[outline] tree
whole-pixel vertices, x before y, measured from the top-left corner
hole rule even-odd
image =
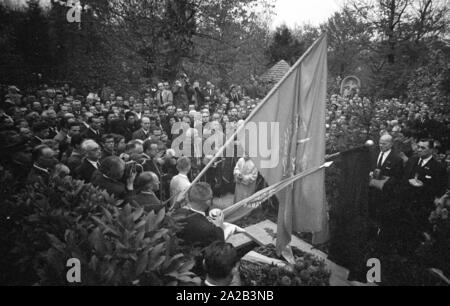
[[[225,87],[237,82],[242,83],[253,75],[259,75],[265,68],[267,61],[264,51],[269,35],[269,27],[268,22],[255,13],[254,9],[256,5],[264,5],[270,14],[271,5],[269,1],[248,1],[236,0],[234,1],[214,1],[206,2],[200,9],[197,28],[193,41],[195,46],[190,56],[185,58],[183,68],[195,77],[204,81],[210,80],[219,85]]]
[[[366,22],[358,21],[355,15],[349,8],[345,7],[342,11],[335,13],[325,24],[321,25],[322,31],[326,31],[328,35],[329,53],[329,70],[334,77],[340,76],[342,78],[348,75],[359,73],[364,60],[365,50],[369,49],[372,35],[371,31]]]
[[[301,42],[296,38],[294,36],[289,28],[285,25],[278,27],[273,35],[272,41],[267,50],[270,60],[270,64],[275,64],[281,60],[285,60],[292,65],[297,61],[299,57],[303,54],[306,49],[305,43]]]
[[[408,0],[351,0],[349,6],[358,20],[367,24],[367,29],[373,32],[370,48],[367,52],[367,66],[370,70],[372,75],[371,82],[373,86],[372,91],[380,97],[406,95],[407,82],[414,70],[428,62],[428,55],[437,41],[442,40],[448,32],[449,7],[442,0],[420,0],[416,1]]]

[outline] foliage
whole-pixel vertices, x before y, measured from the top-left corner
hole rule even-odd
[[[443,50],[439,49],[430,51],[430,59],[428,64],[416,69],[408,84],[408,98],[414,102],[425,103],[438,112],[443,112],[450,97],[450,90],[448,84],[450,84],[450,49],[447,48]]]
[[[449,216],[450,204],[449,195],[447,195],[436,201],[436,209],[431,214],[429,219],[433,227],[432,231],[430,235],[426,235],[426,239],[417,252],[419,256],[430,269],[431,267],[441,269],[448,277],[450,274],[450,265],[448,262],[448,255],[450,251],[450,220]]]
[[[42,9],[36,1],[32,1],[24,8],[11,8],[0,3],[0,49],[4,57],[0,60],[6,69],[0,72],[0,82],[22,86],[55,81],[71,82],[76,87],[85,91],[109,86],[124,93],[133,91],[156,79],[174,80],[183,70],[202,80],[212,77],[218,82],[240,82],[252,74],[258,74],[265,65],[263,50],[268,31],[267,23],[253,12],[257,5],[270,11],[269,1],[244,0],[222,1],[182,0],[139,0],[129,1],[107,0],[84,0],[80,23],[69,23],[66,18],[68,8],[57,1],[51,1],[49,8]]]
[[[9,242],[15,247],[8,250],[2,260],[9,260],[12,265],[2,261],[2,269],[5,269],[5,281],[10,284],[68,285],[66,276],[67,270],[66,263],[69,258],[78,258],[81,263],[81,285],[174,285],[199,284],[200,280],[190,271],[194,265],[194,261],[188,256],[181,254],[175,233],[180,228],[177,222],[163,212],[146,214],[142,208],[127,205],[121,208],[124,204],[104,191],[100,191],[91,185],[68,178],[52,180],[49,185],[36,184],[15,195],[11,195],[2,207],[2,220],[8,219],[10,224],[5,233]]]
[[[294,247],[293,251],[296,262],[291,270],[265,264],[259,264],[242,261],[240,268],[241,279],[244,286],[329,286],[330,272],[325,269],[325,263],[312,255],[305,253]],[[255,249],[256,252],[271,258],[277,258],[275,245],[269,245]]]
[[[271,65],[275,64],[281,60],[284,60],[293,65],[306,50],[307,47],[304,42],[300,42],[293,34],[289,28],[285,25],[284,25],[277,28],[273,34],[271,44],[267,47],[267,51],[269,56]]]

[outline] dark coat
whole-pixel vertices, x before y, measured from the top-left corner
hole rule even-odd
[[[72,153],[68,159],[67,160],[67,165],[72,173],[76,174],[77,169],[81,166],[83,158],[82,154],[81,153],[73,152]]]
[[[396,180],[401,180],[403,173],[403,161],[393,149],[385,160],[380,169],[381,171],[381,176],[388,177],[392,178]],[[378,159],[381,151],[377,151],[374,155],[371,162],[371,167],[372,171],[377,168]]]
[[[408,181],[416,176],[416,172],[418,175],[418,179],[423,182],[424,186],[420,191],[420,197],[433,201],[435,197],[440,197],[444,194],[446,190],[447,180],[447,173],[446,169],[443,164],[442,164],[433,158],[423,167],[419,167],[419,157],[416,156],[410,159],[406,165],[405,170],[404,177],[403,177],[405,184],[409,184]]]
[[[177,211],[177,215],[181,217],[181,222],[184,223],[183,229],[178,233],[179,238],[183,240],[184,244],[193,246],[206,247],[212,243],[216,241],[224,241],[224,233],[222,229],[216,226],[212,223],[204,216],[200,214],[184,208],[182,208]]]
[[[133,201],[141,207],[148,213],[152,211],[156,213],[158,213],[162,208],[163,210],[164,206],[161,202],[156,196],[155,194],[151,194],[143,193],[141,192],[133,197]]]
[[[32,185],[38,184],[42,184],[47,185],[49,182],[50,175],[49,173],[37,168],[33,166],[28,175],[27,180],[27,184]]]
[[[134,197],[133,191],[127,190],[125,184],[119,181],[114,180],[110,178],[103,176],[101,172],[97,170],[94,173],[92,177],[92,184],[100,189],[105,190],[111,195],[114,195],[118,199],[122,199],[128,201]]]
[[[140,129],[134,132],[132,136],[133,140],[137,139],[145,141],[146,140],[151,136],[151,132],[149,131],[148,131],[147,135],[141,127]]]
[[[89,128],[84,132],[83,137],[86,139],[91,139],[97,142],[97,143],[101,143],[101,134],[98,130],[96,134],[92,129]]]
[[[80,179],[84,180],[87,183],[91,182],[92,176],[93,174],[97,169],[85,158],[81,164],[76,170],[76,176]]]

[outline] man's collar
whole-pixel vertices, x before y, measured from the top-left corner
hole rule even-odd
[[[92,161],[87,158],[85,159],[90,163],[97,169],[98,169],[98,161]]]
[[[188,209],[196,213],[200,214],[204,216],[206,216],[205,212],[199,211],[192,208],[190,204],[189,204],[185,207]]]
[[[385,152],[381,151],[380,150],[380,154],[383,154],[383,156],[387,156],[391,153],[392,149],[389,149],[389,150]]]
[[[421,159],[423,161],[422,166],[425,166],[433,157],[431,154],[429,157],[425,159]],[[418,160],[420,161],[420,159]]]

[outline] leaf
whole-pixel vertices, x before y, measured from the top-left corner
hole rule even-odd
[[[176,260],[180,259],[184,257],[184,254],[180,253],[181,254],[178,254],[172,257],[165,262],[163,266],[163,269],[168,269],[171,264]]]
[[[158,260],[154,262],[150,262],[148,268],[148,270],[152,271],[156,270],[160,270],[157,268],[160,267],[165,260],[166,258],[166,256],[161,256]]]
[[[138,277],[145,271],[148,261],[148,254],[149,253],[145,252],[140,255],[138,260],[136,264],[136,277]]]
[[[115,231],[104,223],[98,218],[94,216],[90,217],[99,224],[105,228],[107,234],[109,232],[117,236],[118,237],[120,237],[120,235]]]
[[[150,232],[154,230],[156,227],[156,221],[157,217],[154,212],[155,211],[151,211],[147,216],[146,221],[146,232]]]
[[[178,269],[180,273],[184,273],[189,271],[195,266],[195,262],[194,260],[190,260],[185,263]]]
[[[99,255],[103,255],[105,252],[106,247],[105,245],[104,238],[99,227],[97,227],[91,234],[89,237],[89,239],[94,248],[99,254]]]
[[[138,208],[132,215],[133,219],[133,221],[137,221],[143,214],[144,213],[144,209],[142,207]]]
[[[156,223],[156,226],[159,226],[162,221],[164,220],[165,214],[165,209],[161,209],[158,213],[155,223]]]
[[[59,251],[64,253],[65,245],[65,244],[60,241],[57,237],[52,234],[47,233],[47,235],[50,240],[50,242],[53,247]]]
[[[90,263],[89,261],[89,266],[92,270],[93,271],[95,272],[97,269],[98,262],[99,262],[97,257],[94,254],[91,258]]]
[[[154,262],[158,261],[160,256],[164,253],[165,244],[167,244],[164,242],[157,245],[153,248],[151,249],[150,254],[150,262]]]

